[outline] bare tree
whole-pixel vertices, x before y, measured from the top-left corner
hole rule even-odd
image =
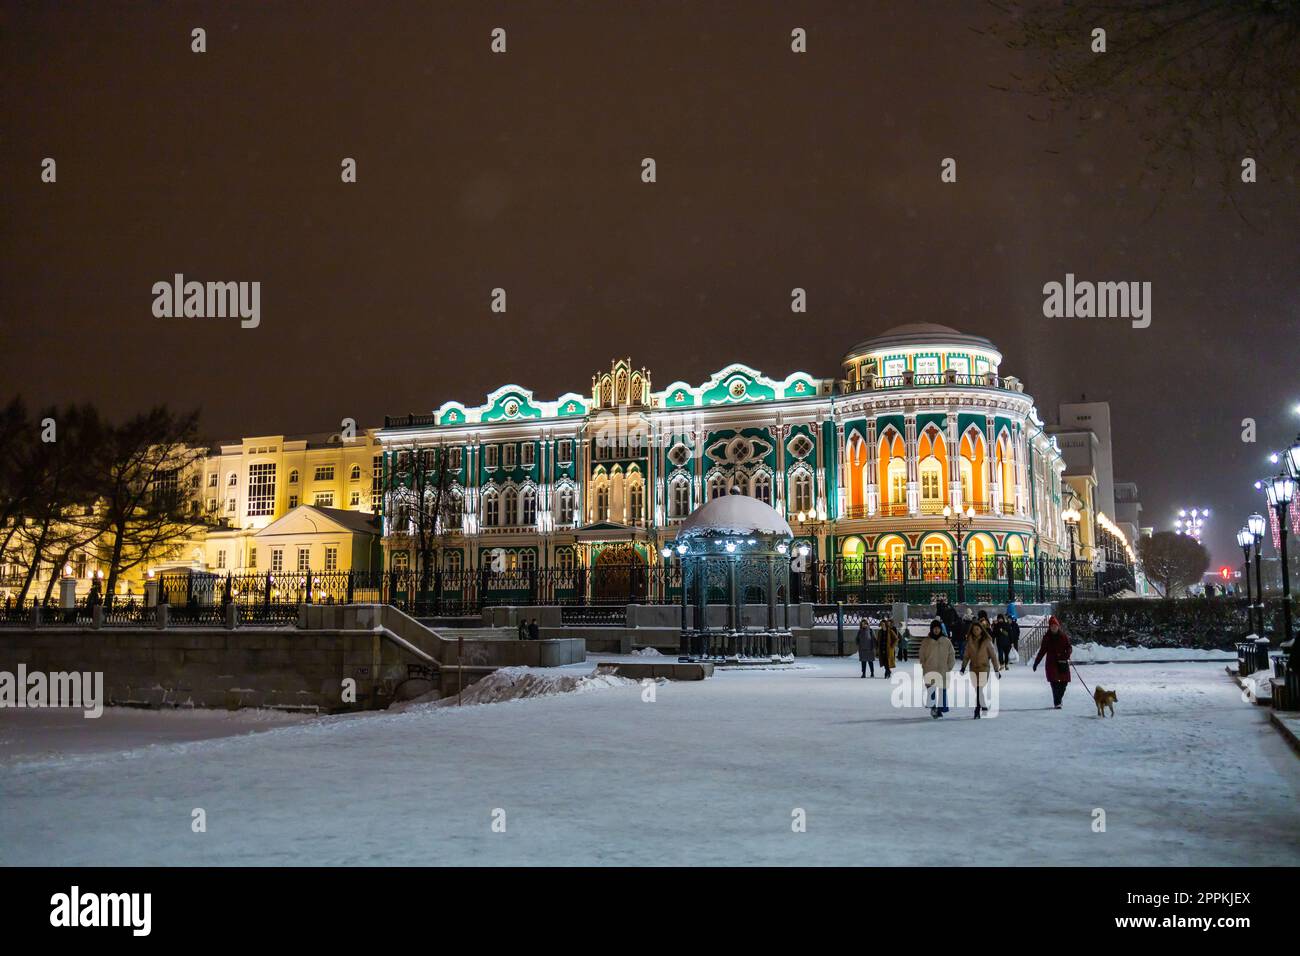
[[[1003,16],[986,31],[1025,53],[1033,65],[1033,76],[1013,78],[1021,92],[1031,93],[1047,105],[1052,114],[1064,114],[1082,130],[1112,105],[1128,113],[1147,147],[1146,168],[1167,187],[1176,173],[1190,181],[1197,173],[1197,162],[1208,155],[1216,178],[1226,187],[1241,173],[1243,157],[1271,157],[1273,165],[1290,164],[1300,149],[1300,4],[1295,0],[1111,0],[1102,4],[1036,0],[988,0]],[[1097,30],[1105,30],[1105,52],[1099,52]]]
[[[104,428],[94,408],[72,406],[63,411],[49,409],[40,413],[38,421],[30,423],[29,436],[16,444],[21,467],[29,473],[24,480],[29,486],[15,512],[14,539],[27,568],[17,599],[21,604],[38,576],[42,563],[48,559],[53,570],[43,598],[48,603],[58,571],[75,551],[93,544],[100,532],[87,517],[95,501],[94,477],[92,464],[102,445]],[[52,432],[48,437],[41,433],[47,420],[52,422]]]
[[[1144,575],[1167,597],[1180,596],[1187,587],[1201,580],[1210,563],[1207,550],[1192,538],[1172,532],[1163,531],[1140,540],[1138,554]]]
[[[392,453],[392,465],[388,470],[386,484],[390,533],[406,537],[411,543],[414,558],[412,568],[417,578],[420,591],[426,591],[433,574],[440,564],[441,551],[448,536],[460,530],[463,497],[457,482],[457,470],[452,467],[449,448],[423,446],[413,443]]]
[[[175,414],[164,407],[157,407],[111,429],[97,465],[95,482],[99,495],[99,515],[109,573],[104,594],[110,604],[117,580],[124,572],[172,554],[197,526],[191,485],[181,478],[206,452],[196,441],[198,412]]]

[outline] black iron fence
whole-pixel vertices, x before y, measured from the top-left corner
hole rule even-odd
[[[858,558],[840,558],[830,561],[808,560],[804,572],[792,572],[792,601],[819,604],[889,604],[897,602],[933,604],[941,596],[950,602],[1001,603],[1013,600],[1040,603],[1069,599],[1072,594],[1080,598],[1105,597],[1135,587],[1132,566],[1107,564],[1099,571],[1088,561],[1040,557],[991,556],[976,561],[960,556],[932,557],[913,555],[890,559],[869,555]]]
[[[569,568],[458,569],[421,572],[409,570],[365,571],[274,571],[219,574],[188,572],[170,573],[159,576],[160,601],[169,604],[171,620],[182,610],[192,617],[204,618],[203,608],[239,604],[241,622],[255,615],[292,617],[289,610],[302,603],[388,603],[420,616],[477,616],[486,606],[558,606],[573,608],[621,607],[630,604],[679,604],[682,599],[682,566],[672,559],[663,565],[627,564]],[[952,602],[1042,602],[1107,596],[1134,585],[1131,567],[1109,565],[1100,572],[1084,561],[996,556],[976,561],[912,556],[891,560],[870,556],[829,561],[805,560],[803,570],[790,572],[790,602],[823,605],[887,605],[897,602],[933,604],[940,595]],[[710,594],[709,603],[725,603],[725,596]]]

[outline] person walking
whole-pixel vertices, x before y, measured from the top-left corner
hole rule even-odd
[[[1012,644],[1012,639],[1010,626],[1003,614],[998,614],[996,622],[993,626],[993,635],[997,648],[998,662],[1001,669],[1007,669],[1010,665],[1009,657]]]
[[[990,672],[997,674],[1000,680],[1000,671],[994,639],[989,623],[987,612],[981,611],[978,620],[972,623],[966,639],[961,670],[962,675],[969,669],[972,675],[972,681],[976,690],[974,712],[974,718],[979,719],[988,709],[982,698],[983,688],[987,685]]]
[[[1046,678],[1052,690],[1054,709],[1061,709],[1064,694],[1071,679],[1070,672],[1070,659],[1072,650],[1069,637],[1055,616],[1051,616],[1038,653],[1033,664],[1033,670],[1036,671],[1040,662],[1045,658],[1047,662],[1045,670]]]
[[[955,639],[958,622],[958,615],[945,596],[940,596],[936,604],[936,616],[941,622],[944,631],[951,639]]]
[[[956,657],[952,641],[944,634],[942,622],[936,617],[931,621],[929,631],[920,644],[919,657],[925,687],[930,688],[930,709],[932,718],[937,719],[947,712],[947,688],[951,672],[955,664]]]
[[[886,679],[890,678],[892,670],[895,666],[895,658],[900,639],[899,635],[890,617],[886,616],[881,628],[878,641],[878,648],[879,658]]]
[[[536,618],[530,620],[528,627],[528,636],[530,640],[536,641],[540,639],[540,630],[538,622]]]
[[[874,666],[876,655],[876,636],[867,619],[863,617],[860,622],[857,634],[857,645],[858,655],[861,667],[861,677],[865,679],[869,668],[874,679]]]
[[[1015,609],[1015,604],[1011,603],[1008,607],[1008,627],[1010,632],[1012,645],[1017,654],[1017,658],[1019,658],[1019,642],[1021,630],[1018,620],[1018,615]]]
[[[954,625],[949,631],[956,655],[960,658],[964,656],[965,643],[970,629],[974,622],[971,610],[967,607],[959,618],[954,611],[955,621]]]
[[[527,619],[521,615],[519,618],[517,630],[519,640],[527,640],[529,636]]]

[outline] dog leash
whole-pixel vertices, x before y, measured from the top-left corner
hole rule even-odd
[[[1084,681],[1080,672],[1079,672],[1072,659],[1067,659],[1068,663],[1078,677],[1086,692],[1090,694],[1093,692],[1091,690]]]

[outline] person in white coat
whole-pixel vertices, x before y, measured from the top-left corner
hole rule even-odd
[[[919,660],[925,686],[931,690],[931,717],[938,718],[948,711],[947,700],[947,690],[952,671],[956,663],[956,654],[952,641],[944,634],[942,622],[937,617],[931,621],[929,631],[920,643]]]

